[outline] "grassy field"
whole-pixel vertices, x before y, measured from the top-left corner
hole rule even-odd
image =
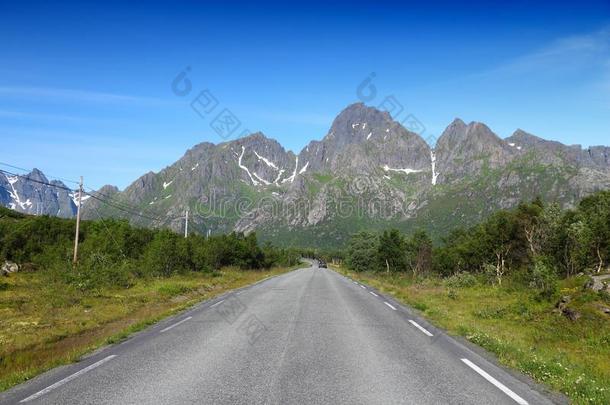
[[[209,299],[226,291],[250,284],[267,277],[287,272],[289,268],[277,268],[263,271],[243,270],[230,268],[214,273],[191,273],[187,275],[137,281],[130,289],[99,289],[94,292],[84,292],[53,280],[41,273],[17,273],[0,280],[0,391],[5,390],[53,367],[76,361],[83,355],[105,344],[114,343],[159,320],[203,300]]]
[[[433,323],[452,334],[461,336],[495,354],[501,363],[518,370],[558,391],[565,393],[576,404],[610,404],[610,317],[599,309],[601,305],[610,306],[609,299],[591,291],[583,291],[584,278],[573,278],[560,282],[560,294],[573,297],[569,307],[577,310],[583,315],[576,321],[572,321],[553,311],[555,301],[538,301],[532,291],[508,280],[501,288],[477,283],[469,287],[456,285],[439,279],[426,279],[415,284],[409,276],[362,273],[357,273],[334,267],[340,272],[380,290],[413,307]]]

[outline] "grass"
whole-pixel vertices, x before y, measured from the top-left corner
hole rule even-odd
[[[408,276],[362,273],[354,273],[341,268],[335,268],[350,277],[372,286],[419,310],[422,315],[451,334],[461,336],[495,354],[500,363],[518,370],[530,376],[535,380],[565,394],[576,404],[610,404],[610,317],[600,310],[601,305],[610,306],[609,299],[591,291],[583,291],[584,278],[572,278],[560,282],[560,294],[573,297],[569,307],[579,311],[583,316],[574,322],[553,311],[555,301],[538,301],[534,291],[507,280],[501,288],[479,283],[471,287],[448,286],[446,281],[432,278],[415,282]]]
[[[17,273],[0,280],[0,373],[0,392],[10,388],[54,367],[77,361],[84,355],[104,345],[118,342],[160,320],[199,302],[233,289],[253,283],[266,277],[283,273],[292,269],[285,268],[257,271],[228,268],[216,273],[196,273],[149,280],[140,280],[130,288],[99,289],[92,292],[83,292],[52,280],[42,272],[36,273]]]

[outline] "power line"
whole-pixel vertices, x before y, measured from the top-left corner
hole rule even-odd
[[[121,246],[120,245],[116,240],[113,235],[106,223],[95,206],[93,206],[93,208],[98,216],[103,225],[111,238],[119,250],[122,256],[126,257]]]
[[[127,203],[115,202],[111,202],[103,198],[98,197],[96,194],[103,195],[108,198],[112,198],[110,197],[98,192],[87,192],[83,191],[83,193],[94,199],[121,211],[126,213],[154,221],[161,222],[165,220],[174,220],[185,218],[181,216],[175,217],[168,217],[162,218],[154,216],[153,218],[152,214],[146,213],[149,215],[137,212],[138,208]],[[60,189],[71,192],[77,191],[64,186],[34,179],[24,175],[15,173],[2,169],[0,169],[0,172],[11,176],[15,176],[28,181]],[[26,169],[22,169],[15,166],[11,166],[18,169],[26,171]],[[12,165],[5,165],[10,166]]]
[[[88,192],[83,192],[101,202],[114,207],[115,208],[133,215],[141,216],[148,219],[161,222],[162,220],[158,218],[152,218],[152,214],[144,215],[134,212],[138,208],[125,203],[118,203],[114,202],[112,203],[96,196]],[[0,172],[10,176],[15,176],[24,180],[60,189],[71,192],[75,192],[76,191],[65,186],[54,184],[31,178],[26,175],[10,172],[0,168]],[[0,162],[1,165],[12,167],[19,170],[27,171],[29,170]],[[98,192],[94,192],[109,198],[111,197]]]
[[[67,179],[55,176],[50,175],[46,173],[45,172],[45,176],[48,178],[56,179],[61,181],[75,184],[79,184],[79,182],[77,181]],[[12,165],[4,162],[0,162],[0,165],[14,169],[20,170],[29,173],[30,173],[34,170],[29,170],[24,168]]]
[[[118,201],[114,200],[114,197],[107,194],[101,193],[100,191],[94,190],[89,187],[85,187],[90,191],[85,193],[87,194],[94,193],[107,199],[112,201],[113,204],[124,207],[125,209],[144,212],[147,216],[155,216],[155,213],[148,211],[137,206],[124,201]]]
[[[91,193],[85,192],[85,194],[96,200],[106,204],[114,208],[132,215],[134,215],[147,219],[154,221],[162,222],[162,219],[154,217],[149,216],[139,213],[126,209],[125,208],[110,202],[98,197]]]
[[[53,187],[72,192],[76,191],[74,190],[69,188],[64,185],[64,186],[59,185],[34,179],[24,175],[14,173],[1,169],[0,168],[0,172],[4,173],[5,175],[7,174],[11,176],[15,176],[25,180],[44,185],[51,187]]]

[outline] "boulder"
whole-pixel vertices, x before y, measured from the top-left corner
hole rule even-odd
[[[579,319],[581,315],[578,311],[569,308],[565,308],[562,312],[562,314],[572,321],[575,321]]]
[[[3,276],[7,276],[18,271],[19,271],[19,267],[16,263],[9,261],[5,261],[1,268],[0,267],[0,272]]]
[[[566,295],[567,296],[562,296],[560,300],[557,302],[555,306],[557,309],[558,310],[563,312],[564,308],[565,310],[568,304],[571,300],[571,297]]]
[[[598,275],[590,277],[593,281],[593,283],[588,283],[587,286],[595,291],[600,291],[604,290],[609,291],[610,275]]]

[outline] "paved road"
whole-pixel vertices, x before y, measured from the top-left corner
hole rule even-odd
[[[329,270],[312,267],[292,272],[201,304],[191,310],[156,325],[121,344],[109,347],[76,364],[54,370],[0,395],[0,403],[87,404],[457,404],[546,404],[551,402],[529,386],[414,316],[411,311],[371,289]]]

